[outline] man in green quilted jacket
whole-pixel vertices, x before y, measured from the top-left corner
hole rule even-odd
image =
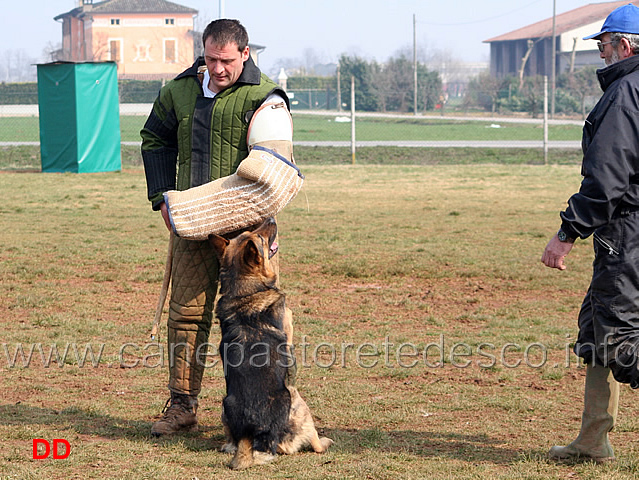
[[[171,229],[163,193],[170,190],[185,190],[234,173],[240,163],[248,154],[247,134],[252,115],[265,102],[283,103],[289,109],[289,101],[284,91],[259,70],[249,55],[248,34],[238,20],[222,19],[210,22],[203,34],[204,56],[162,88],[142,131],[142,152],[149,196],[154,210],[160,210],[167,227]],[[219,270],[216,257],[207,241],[188,240],[176,237],[173,242],[172,283],[168,324],[169,399],[161,416],[152,426],[151,435],[160,436],[197,429],[197,406],[206,359],[206,351],[212,322]]]

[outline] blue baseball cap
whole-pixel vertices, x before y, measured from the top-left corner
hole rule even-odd
[[[604,23],[601,31],[595,34],[583,38],[584,40],[593,39],[598,39],[602,34],[614,32],[632,34],[639,34],[639,8],[631,4],[628,4],[617,8],[609,14]]]

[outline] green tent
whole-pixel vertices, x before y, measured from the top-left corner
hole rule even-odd
[[[121,144],[117,74],[117,66],[115,62],[83,63],[56,62],[37,65],[42,172],[70,172],[81,173],[117,171],[121,169]]]

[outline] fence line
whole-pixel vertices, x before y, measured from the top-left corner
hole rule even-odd
[[[510,123],[533,124],[543,124],[543,118],[535,118],[511,116],[490,115],[476,116],[455,114],[451,113],[446,115],[436,114],[421,114],[416,116],[411,113],[390,113],[357,111],[357,117],[395,119],[423,119],[469,121]],[[0,105],[0,117],[39,116],[38,104],[31,105]],[[292,109],[292,116],[303,116],[350,117],[350,112],[334,110],[298,110]],[[149,115],[153,104],[140,103],[136,104],[120,103],[120,115]],[[556,119],[548,119],[548,125],[574,125],[583,126],[583,120],[565,119]]]
[[[403,147],[426,148],[432,147],[489,148],[527,148],[578,149],[580,145],[580,130],[573,128],[584,125],[582,121],[571,119],[549,119],[546,124],[555,127],[563,125],[572,130],[571,135],[562,134],[545,143],[542,130],[544,118],[524,118],[518,117],[441,114],[421,115],[356,111],[357,141],[353,142],[352,112],[332,110],[292,110],[293,117],[296,122],[294,144],[299,146],[334,147]],[[38,146],[38,105],[0,105],[0,146]],[[122,135],[122,145],[140,145],[138,133],[152,107],[151,103],[120,103]],[[518,135],[515,131],[527,129],[528,133]]]

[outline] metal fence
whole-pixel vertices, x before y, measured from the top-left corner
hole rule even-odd
[[[444,108],[419,114],[407,113],[378,113],[344,110],[338,108],[336,96],[329,91],[308,89],[290,92],[294,125],[294,144],[307,146],[362,147],[388,146],[409,147],[470,147],[493,148],[579,148],[583,120],[578,116],[549,119],[539,111],[536,118],[525,112],[502,114],[474,111],[464,104],[462,98],[451,99]],[[39,122],[37,105],[0,105],[0,146],[39,145]],[[139,132],[152,107],[151,103],[120,103],[122,144],[135,145],[140,143]]]

